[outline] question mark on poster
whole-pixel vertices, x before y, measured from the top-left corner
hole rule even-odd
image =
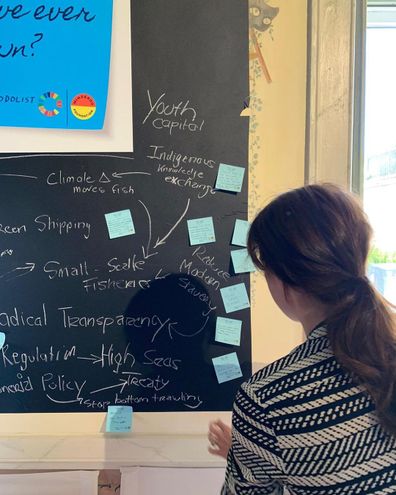
[[[34,51],[35,45],[39,43],[43,38],[44,37],[43,33],[35,33],[34,36],[39,38],[35,40],[30,44],[30,46],[33,51],[31,56],[34,56]]]

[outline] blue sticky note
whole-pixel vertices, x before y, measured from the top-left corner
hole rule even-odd
[[[240,344],[242,321],[240,320],[233,319],[221,317],[217,317],[216,326],[215,341],[232,345],[239,346]]]
[[[250,226],[250,223],[247,221],[236,219],[235,224],[233,235],[231,243],[235,245],[246,247],[247,245],[247,237]]]
[[[216,241],[213,221],[213,217],[203,217],[205,218],[192,219],[187,221],[190,243],[192,246],[195,245],[215,242]]]
[[[246,248],[240,249],[231,251],[231,256],[235,273],[237,274],[239,273],[254,272],[256,269],[250,256]]]
[[[240,192],[242,188],[243,181],[245,170],[245,168],[221,163],[219,167],[218,172],[215,188],[217,189],[234,192]]]
[[[245,284],[243,283],[238,284],[220,289],[221,294],[226,313],[228,313],[248,308],[250,307],[250,304]]]
[[[242,377],[242,372],[240,366],[237,354],[234,352],[229,354],[223,355],[212,359],[217,379],[219,384]]]
[[[0,23],[0,73],[7,76],[0,79],[0,126],[78,129],[102,129],[104,124],[108,89],[112,27],[113,0],[102,0],[98,1],[74,0],[70,3],[66,3],[62,0],[53,0],[49,3],[37,2],[22,2],[15,7],[3,8]]]
[[[135,229],[133,221],[130,210],[128,208],[127,210],[123,210],[106,214],[105,213],[105,217],[109,234],[110,239],[112,239],[130,235],[135,234]]]
[[[0,332],[0,349],[4,346],[6,337],[4,333],[2,332]]]
[[[106,421],[106,432],[130,432],[132,428],[132,416],[133,410],[131,406],[108,406]]]

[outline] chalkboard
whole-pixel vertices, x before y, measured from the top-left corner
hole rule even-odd
[[[251,375],[250,308],[226,313],[220,289],[243,283],[249,294],[249,273],[235,274],[231,261],[231,241],[236,219],[247,220],[248,148],[248,119],[240,116],[248,91],[248,11],[246,2],[239,0],[136,0],[132,2],[132,36],[134,153],[63,153],[1,154],[0,161],[0,329],[7,337],[0,355],[0,412],[104,412],[109,404],[131,404],[135,411],[185,411],[230,410],[237,387]],[[242,190],[235,193],[214,189],[220,162],[245,168]],[[187,220],[212,217],[216,241],[190,246]],[[214,340],[217,316],[242,321],[240,346]],[[219,384],[212,358],[236,353],[243,375]],[[135,233],[110,238],[105,214],[130,211]]]

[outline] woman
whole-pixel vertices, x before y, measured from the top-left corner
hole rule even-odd
[[[288,192],[278,197],[261,211],[252,224],[248,240],[248,249],[255,264],[264,273],[273,299],[286,315],[302,324],[308,339],[285,357],[266,367],[241,386],[234,404],[232,427],[232,445],[230,429],[219,421],[212,423],[209,430],[210,453],[227,456],[228,462],[223,494],[281,494],[285,486],[292,495],[396,494],[396,356],[395,323],[392,310],[376,291],[365,276],[371,229],[363,212],[352,196],[331,185],[311,185]]]

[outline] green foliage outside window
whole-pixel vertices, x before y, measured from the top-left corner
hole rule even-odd
[[[370,264],[375,263],[396,263],[396,252],[392,252],[384,251],[375,246],[373,246],[369,253],[368,259],[368,263]]]

